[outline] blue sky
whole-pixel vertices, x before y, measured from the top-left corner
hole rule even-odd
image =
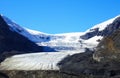
[[[36,30],[47,33],[55,34],[59,33],[78,32],[82,32],[86,30],[94,25],[102,22],[106,20],[114,17],[118,15],[120,15],[120,0],[1,0],[0,3],[0,13],[1,13],[6,16],[17,22],[21,26]]]

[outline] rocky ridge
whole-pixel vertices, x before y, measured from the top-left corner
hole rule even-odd
[[[119,69],[120,63],[120,43],[119,38],[120,40],[120,17],[117,18],[109,25],[108,26],[104,31],[107,33],[104,37],[100,42],[96,48],[95,51],[87,51],[84,53],[75,54],[75,55],[67,57],[58,64],[60,68],[61,72],[66,73],[77,75],[89,75],[90,78],[91,74],[93,76],[96,78],[119,78],[120,72],[120,67]],[[108,31],[106,30],[112,30],[110,31],[106,32]]]

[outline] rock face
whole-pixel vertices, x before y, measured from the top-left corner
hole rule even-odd
[[[119,62],[120,58],[120,44],[119,37],[120,39],[120,34],[117,33],[120,33],[120,32],[119,28],[114,34],[113,32],[113,35],[105,37],[97,47],[95,53],[93,54],[93,58],[98,61],[105,61],[118,60]]]
[[[37,45],[36,44],[25,37],[21,35],[16,32],[11,30],[9,27],[9,26],[4,20],[1,15],[0,17],[0,61],[1,61],[7,57],[7,56],[11,56],[12,55],[24,53],[37,52],[41,52],[42,51],[42,47],[41,47]]]
[[[119,65],[120,67],[120,62],[113,61],[105,62],[99,62],[93,59],[92,56],[94,54],[81,53],[83,54],[79,53],[81,54],[76,54],[72,56],[66,58],[58,64],[60,66],[60,70],[63,74],[64,73],[80,76],[82,75],[86,76],[82,78],[119,78],[120,76],[119,77],[120,73],[120,70]]]
[[[116,60],[119,61],[120,59],[120,39],[119,41],[120,37],[120,30],[118,27],[120,26],[120,17],[118,18],[111,24],[109,25],[115,28],[116,26],[118,29],[115,30],[117,31],[112,31],[111,34],[109,34],[103,38],[103,39],[97,47],[96,50],[97,51],[93,54],[93,58],[98,61],[103,61],[101,60],[106,61]]]

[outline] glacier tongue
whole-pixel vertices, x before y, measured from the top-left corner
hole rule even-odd
[[[71,51],[73,52],[69,51],[71,52],[49,52],[35,53],[24,54],[18,55],[13,56],[8,58],[3,62],[2,62],[0,66],[0,70],[59,70],[58,65],[57,67],[57,63],[67,56],[70,55],[77,53],[79,52],[77,51],[78,52],[73,51],[75,52]]]

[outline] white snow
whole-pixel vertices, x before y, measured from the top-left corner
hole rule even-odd
[[[37,35],[44,34],[49,35],[49,34],[38,31],[29,29],[27,28],[25,28],[29,33],[33,35]]]
[[[87,40],[85,40],[85,43],[91,44],[91,43],[96,45],[100,42],[97,40],[100,40],[104,37],[100,36],[95,36]]]

